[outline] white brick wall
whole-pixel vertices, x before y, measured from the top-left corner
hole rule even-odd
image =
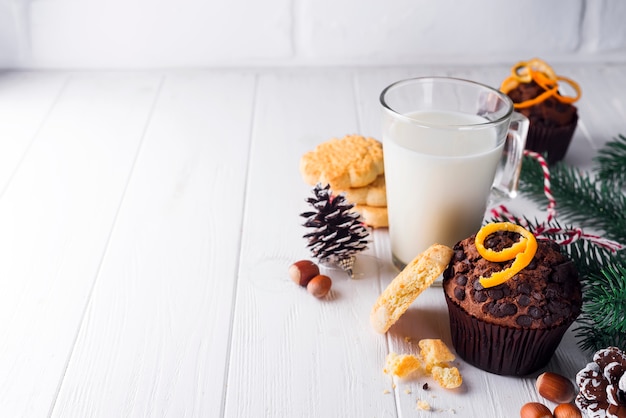
[[[361,62],[381,64],[452,59],[478,56],[481,60],[499,54],[507,55],[514,49],[516,56],[574,53],[580,42],[580,23],[583,7],[583,0],[527,0],[519,2],[496,0],[413,0],[367,1],[368,7],[364,8],[361,0],[343,0],[335,7],[335,0],[306,0],[302,6],[297,32],[302,54],[312,59],[342,60],[346,55]],[[521,20],[514,9],[525,3],[525,8],[531,12],[531,18]]]
[[[622,0],[261,0],[0,0],[0,68],[134,68],[157,67],[323,65],[385,65],[457,62],[463,63],[504,62],[537,56],[550,60],[585,60],[626,61],[626,3]]]

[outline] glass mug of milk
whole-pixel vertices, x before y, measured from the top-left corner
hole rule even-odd
[[[506,95],[493,88],[471,81],[445,77],[425,77],[399,81],[385,88],[380,97],[383,110],[383,146],[390,236],[393,264],[401,270],[419,254],[435,243],[451,246],[480,230],[490,195],[515,197],[529,122],[523,115],[513,111],[513,104]]]

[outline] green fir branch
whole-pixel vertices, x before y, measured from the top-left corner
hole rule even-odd
[[[576,339],[578,337],[578,344],[581,349],[592,353],[604,348],[614,346],[623,350],[626,349],[626,334],[610,334],[601,329],[596,327],[592,321],[585,321],[584,323],[582,319],[578,321],[581,325],[574,329]]]
[[[599,327],[612,332],[626,333],[626,267],[622,265],[611,265],[604,269],[599,275],[593,274],[589,279],[584,294],[584,300],[587,302],[585,306],[584,313]]]
[[[581,348],[596,351],[609,345],[616,346],[622,349],[626,349],[626,266],[621,264],[607,266],[600,274],[592,274],[588,279],[583,289],[583,297],[584,301],[581,315],[578,321],[579,325],[575,330],[575,335],[581,339]]]
[[[597,166],[596,173],[599,180],[615,184],[619,187],[623,188],[626,183],[626,137],[620,134],[612,141],[607,143],[604,147],[599,150],[597,156],[593,159]]]
[[[597,182],[588,174],[559,162],[550,168],[551,182],[551,191],[557,203],[556,210],[559,218],[569,223],[580,225],[580,227],[601,232],[604,237],[621,243],[626,243],[626,197],[620,188],[615,185],[604,182]],[[525,157],[522,168],[519,189],[521,194],[541,205],[547,205],[547,200],[544,193],[543,175],[539,164],[533,157]]]
[[[586,240],[578,240],[570,244],[562,247],[564,251],[568,256],[576,265],[583,283],[587,282],[595,274],[599,274],[605,266],[615,263],[619,263],[624,258],[622,253],[614,253],[602,247],[593,244]]]
[[[571,225],[563,227],[555,220],[549,225],[561,229],[569,229],[576,225],[585,230],[590,229],[606,238],[626,245],[626,196],[623,191],[626,178],[626,137],[621,136],[607,144],[594,160],[598,166],[595,172],[597,178],[561,163],[550,167],[551,190],[556,202],[557,218]],[[560,248],[576,264],[583,284],[583,306],[575,331],[579,346],[584,350],[594,351],[610,346],[616,346],[626,350],[626,249],[614,253],[589,241],[577,240]],[[544,179],[540,164],[533,158],[525,156],[520,179],[520,193],[544,208],[548,202],[544,192]],[[542,234],[555,241],[563,241],[566,237],[559,233],[549,234]],[[540,224],[526,220],[531,231],[536,231]]]

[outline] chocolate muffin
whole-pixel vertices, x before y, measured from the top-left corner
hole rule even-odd
[[[530,122],[529,130],[525,148],[542,154],[546,152],[548,164],[553,164],[563,159],[567,152],[577,125],[578,117],[577,109],[573,104],[563,103],[552,96],[541,102],[529,107],[515,109],[526,116]],[[535,98],[546,91],[534,81],[527,83],[522,83],[507,93],[514,103],[521,103]]]
[[[471,364],[486,371],[503,375],[527,375],[545,366],[553,354],[567,329],[579,315],[582,303],[581,285],[575,265],[560,252],[558,244],[551,241],[538,241],[537,251],[528,265],[503,284],[484,289],[479,280],[480,276],[487,277],[510,266],[512,262],[490,262],[480,256],[476,247],[474,235],[454,245],[454,255],[443,275],[443,287],[449,310],[452,341],[458,355]],[[511,246],[521,238],[516,232],[498,231],[488,236],[484,243],[485,247],[497,251]]]

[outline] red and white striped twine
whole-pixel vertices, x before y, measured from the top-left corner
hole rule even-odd
[[[534,158],[539,162],[543,173],[544,181],[544,193],[548,201],[547,210],[547,218],[545,222],[534,228],[533,232],[537,238],[547,238],[546,234],[554,234],[567,236],[562,240],[557,242],[561,245],[568,245],[580,239],[587,240],[597,245],[607,249],[614,253],[625,248],[625,246],[617,242],[595,235],[587,234],[580,228],[563,229],[549,226],[548,224],[556,218],[556,201],[551,191],[549,167],[545,159],[538,153],[528,150],[524,150],[524,155]],[[523,226],[528,227],[528,222],[524,219],[514,216],[504,205],[500,205],[490,210],[491,215],[497,219],[502,220],[511,220],[516,222]]]

